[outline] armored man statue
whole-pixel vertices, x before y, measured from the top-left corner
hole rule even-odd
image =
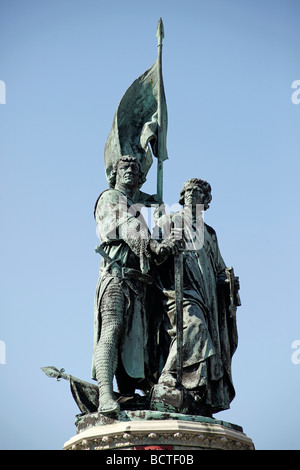
[[[149,350],[154,334],[153,328],[155,312],[151,311],[151,297],[149,290],[153,281],[151,274],[151,266],[175,250],[176,244],[170,239],[158,241],[151,239],[149,230],[139,210],[141,206],[136,200],[139,195],[138,189],[142,175],[139,163],[134,157],[126,156],[118,159],[110,176],[110,189],[103,192],[98,198],[95,208],[95,217],[101,242],[101,253],[103,257],[95,297],[94,349],[93,358],[92,377],[98,381],[99,389],[99,411],[109,413],[120,409],[113,395],[113,378],[115,374],[120,396],[133,395],[135,388],[148,391],[150,386],[148,378],[156,372],[151,365],[153,356]]]

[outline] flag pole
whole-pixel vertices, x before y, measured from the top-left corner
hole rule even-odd
[[[162,67],[162,43],[164,36],[164,29],[162,19],[161,17],[158,22],[156,34],[157,39],[158,43],[158,128],[157,159],[157,195],[158,199],[162,202],[163,198],[163,166],[165,147],[164,149],[163,128],[164,123],[163,120],[163,114],[162,110],[163,96],[164,90],[163,90]]]

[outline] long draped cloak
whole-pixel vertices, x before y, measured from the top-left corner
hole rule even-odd
[[[202,228],[203,246],[195,251],[188,251],[183,254],[183,280],[184,284],[183,293],[183,385],[190,390],[205,390],[204,398],[205,404],[211,406],[213,412],[228,409],[231,402],[235,395],[231,373],[231,360],[237,346],[237,336],[236,321],[229,312],[229,297],[226,285],[218,286],[218,278],[225,273],[226,266],[219,249],[216,232],[204,222]],[[165,327],[171,339],[170,348],[163,371],[176,373],[176,359],[177,349],[175,304],[174,259],[170,258],[160,266],[160,288],[165,309]]]

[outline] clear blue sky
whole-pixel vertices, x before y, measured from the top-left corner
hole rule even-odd
[[[0,364],[0,449],[59,449],[75,432],[75,416],[79,411],[65,381],[58,383],[43,374],[39,367],[53,365],[90,382],[93,333],[93,300],[100,258],[93,251],[98,242],[93,215],[94,202],[101,191],[108,188],[104,173],[103,151],[117,105],[129,85],[157,59],[156,25],[160,16],[164,22],[163,71],[169,118],[168,137],[169,160],[164,163],[164,198],[169,205],[176,203],[183,183],[190,177],[206,178],[212,185],[213,201],[205,216],[207,223],[216,229],[223,258],[240,275],[242,307],[238,311],[239,346],[233,360],[233,376],[237,395],[230,410],[217,414],[216,418],[241,425],[258,449],[300,449],[300,364],[292,362],[292,343],[300,338],[299,277],[300,254],[299,243],[300,105],[292,103],[292,82],[300,79],[299,43],[300,39],[299,19],[300,5],[297,0],[234,0],[140,1],[64,0],[40,1],[2,0],[0,4],[0,79],[6,83],[6,104],[0,104],[1,136],[0,142],[1,164],[1,294],[0,341],[6,346],[5,364]],[[144,190],[155,192],[156,169],[153,165]]]

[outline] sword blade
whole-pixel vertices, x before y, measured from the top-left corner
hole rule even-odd
[[[179,251],[174,258],[175,289],[176,316],[176,326],[177,348],[177,382],[179,386],[182,382],[183,362],[182,354],[183,338],[183,252]]]

